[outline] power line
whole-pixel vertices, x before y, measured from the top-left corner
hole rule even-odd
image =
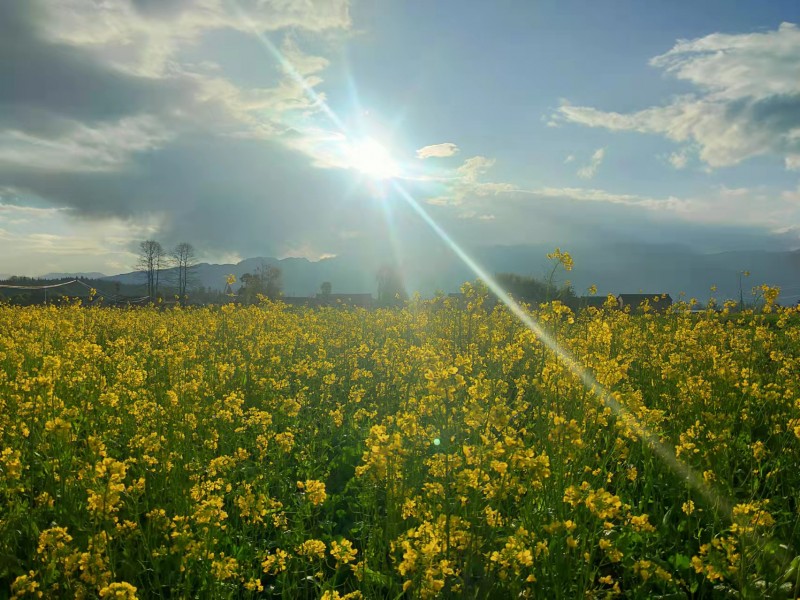
[[[4,284],[0,284],[0,288],[7,289],[34,290],[45,289],[50,289],[54,288],[61,287],[75,283],[82,283],[76,279],[66,282],[56,284],[40,286],[27,286]]]
[[[37,285],[39,286],[24,285],[0,284],[0,289],[6,289],[30,291],[42,290],[46,291],[51,289],[63,287],[73,284],[77,284],[94,291],[94,295],[99,296],[112,302],[121,303],[125,302],[132,303],[141,303],[149,300],[149,296],[134,297],[126,296],[114,293],[107,293],[100,291],[88,284],[77,279],[50,285]]]

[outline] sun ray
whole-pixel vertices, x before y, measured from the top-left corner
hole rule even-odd
[[[641,438],[662,461],[677,475],[684,480],[694,489],[712,506],[728,515],[732,513],[732,505],[727,499],[714,490],[692,469],[677,459],[674,453],[666,446],[643,424],[623,406],[619,402],[611,393],[602,386],[590,372],[586,369],[546,331],[496,282],[494,278],[475,261],[455,241],[401,185],[395,183],[395,189],[404,200],[454,253],[498,298],[570,371],[579,378],[587,390],[594,392],[605,406],[609,407],[615,415],[631,423]]]
[[[720,494],[705,482],[694,470],[684,463],[643,424],[617,401],[613,394],[600,385],[596,378],[562,347],[528,314],[505,291],[477,262],[472,259],[402,186],[399,182],[400,177],[383,177],[391,182],[396,192],[474,274],[483,281],[500,300],[547,348],[551,350],[568,369],[581,380],[586,389],[592,392],[617,415],[634,424],[641,438],[661,461],[675,474],[717,510],[722,512],[730,520],[732,516],[732,505],[729,498]],[[239,14],[248,27],[267,50],[331,121],[346,141],[359,138],[351,136],[342,121],[324,100],[271,42],[268,38],[261,33],[238,5],[233,0]],[[370,157],[364,161],[365,168],[357,170],[385,175],[394,170]],[[360,149],[354,154],[358,157],[364,156],[364,151]]]

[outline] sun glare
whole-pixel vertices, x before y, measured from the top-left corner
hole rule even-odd
[[[385,180],[400,176],[400,167],[385,147],[373,139],[365,138],[348,144],[345,152],[347,161],[351,168],[373,179]]]

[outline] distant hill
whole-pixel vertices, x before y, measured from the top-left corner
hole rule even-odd
[[[598,285],[598,293],[669,293],[677,300],[682,292],[705,303],[712,294],[718,299],[739,298],[739,273],[749,271],[750,275],[742,278],[742,290],[746,300],[751,297],[751,288],[762,283],[782,286],[780,303],[794,304],[800,297],[800,251],[773,252],[758,250],[703,254],[683,245],[658,245],[641,243],[566,248],[575,259],[575,268],[571,273],[557,272],[556,276],[559,283],[569,279],[579,296],[592,284]],[[376,293],[376,273],[382,261],[379,257],[339,256],[314,262],[301,258],[278,259],[269,257],[249,258],[235,264],[198,264],[193,271],[193,286],[222,291],[228,274],[234,274],[238,281],[244,273],[252,273],[263,264],[281,267],[284,296],[308,296],[319,292],[321,283],[327,281],[332,283],[334,293]],[[464,281],[476,279],[474,275],[458,258],[447,252],[427,253],[420,250],[415,255],[412,248],[402,265],[409,291],[418,291],[427,297],[438,290],[446,292],[456,291]],[[481,247],[470,253],[489,273],[512,272],[546,279],[552,266],[546,257],[552,246],[534,245]],[[142,273],[132,272],[103,278],[131,285],[141,285],[144,281]],[[168,286],[173,273],[168,269],[161,276]],[[712,285],[718,286],[716,292],[709,291]]]
[[[200,263],[191,270],[190,279],[190,289],[202,286],[208,289],[221,290],[225,289],[227,276],[232,273],[238,282],[245,273],[254,273],[261,265],[278,266],[282,272],[282,284],[284,295],[293,296],[308,296],[319,292],[321,284],[325,281],[332,282],[334,292],[350,293],[375,291],[375,273],[378,267],[361,267],[357,261],[332,258],[313,262],[303,258],[292,258],[278,259],[270,257],[247,258],[237,264],[218,264]],[[136,285],[144,283],[144,275],[140,272],[131,272],[123,274],[103,277],[109,281],[118,281],[123,284]],[[168,286],[177,274],[175,269],[167,269],[160,274],[162,279]],[[234,284],[234,289],[238,289],[238,284]]]
[[[738,251],[708,254],[699,253],[686,246],[642,244],[611,244],[601,247],[592,246],[568,248],[575,261],[575,269],[569,273],[558,272],[560,280],[569,279],[580,296],[590,285],[597,284],[599,294],[615,293],[662,292],[670,293],[676,301],[682,291],[687,298],[695,297],[703,303],[713,296],[720,300],[739,297],[740,272],[749,271],[749,276],[741,276],[742,291],[746,301],[751,296],[751,287],[765,284],[781,286],[782,292],[778,302],[793,304],[800,298],[800,251]],[[544,258],[547,248],[520,247],[489,247],[478,255],[478,259],[492,272],[503,270],[542,277],[547,273],[548,263]],[[711,286],[716,286],[716,292],[711,291]]]

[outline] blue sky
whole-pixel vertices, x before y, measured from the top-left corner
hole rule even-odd
[[[110,0],[101,6],[89,0],[8,0],[0,10],[0,273],[40,274],[49,271],[127,271],[134,265],[137,242],[152,237],[169,246],[181,241],[193,242],[203,259],[215,262],[259,255],[320,257],[347,254],[392,253],[400,245],[438,244],[395,191],[398,184],[464,246],[546,243],[563,246],[626,241],[686,244],[701,252],[750,247],[800,248],[800,5],[796,2],[500,2],[325,0],[293,3],[249,0]]]

